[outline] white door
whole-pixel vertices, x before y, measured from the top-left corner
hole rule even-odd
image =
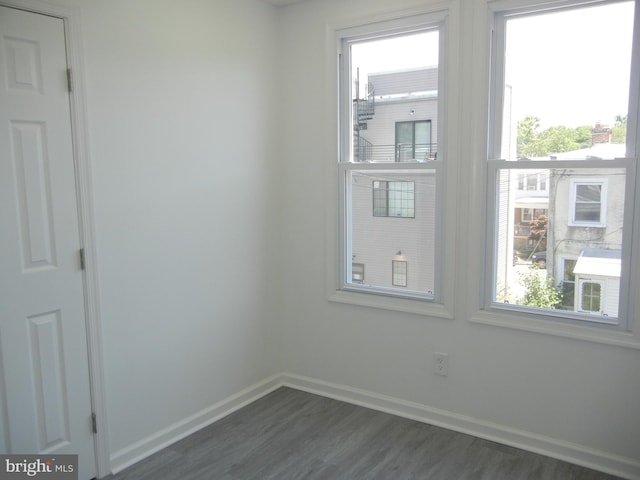
[[[79,479],[86,480],[96,476],[93,432],[91,428],[91,407],[85,313],[83,274],[79,260],[80,243],[68,84],[64,21],[58,18],[0,6],[0,452],[19,454],[79,454]]]

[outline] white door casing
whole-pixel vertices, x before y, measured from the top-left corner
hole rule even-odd
[[[93,434],[91,430],[91,404],[83,273],[80,264],[79,252],[81,247],[71,122],[71,113],[67,79],[67,58],[64,23],[62,19],[0,6],[0,363],[0,451],[8,453],[79,454],[79,479],[87,479],[97,476]]]

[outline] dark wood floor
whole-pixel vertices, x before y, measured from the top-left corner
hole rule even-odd
[[[258,480],[271,479],[338,480],[371,479],[395,480],[408,479],[458,480],[468,479],[505,480],[612,480],[616,478],[581,467],[433,426],[287,388],[282,388],[108,479],[110,480]]]

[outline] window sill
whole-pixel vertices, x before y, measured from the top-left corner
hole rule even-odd
[[[426,300],[393,297],[378,294],[345,290],[336,290],[327,298],[331,302],[354,305],[399,312],[415,314],[446,319],[453,319],[453,314],[442,304]]]
[[[606,325],[597,325],[589,326],[566,323],[540,318],[536,315],[517,312],[507,312],[492,308],[485,310],[479,310],[470,318],[470,322],[481,324],[530,332],[597,343],[618,346],[640,350],[640,338],[629,332],[615,331],[610,330]]]

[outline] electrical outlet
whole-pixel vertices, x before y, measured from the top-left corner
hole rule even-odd
[[[436,352],[434,355],[434,374],[442,376],[448,376],[448,354],[444,353]]]

